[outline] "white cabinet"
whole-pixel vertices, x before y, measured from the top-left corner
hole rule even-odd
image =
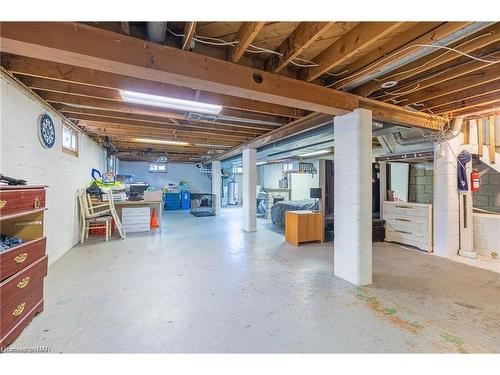
[[[128,207],[124,207],[122,210],[122,224],[124,229],[126,233],[141,232],[150,231],[150,220],[151,218],[150,207],[136,207],[132,208]]]
[[[397,242],[413,246],[432,253],[433,236],[432,229],[432,205],[428,204],[406,203],[385,201],[383,204],[383,218],[385,221],[385,240],[391,242]]]

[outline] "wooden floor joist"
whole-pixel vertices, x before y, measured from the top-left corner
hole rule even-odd
[[[373,103],[360,100],[358,96],[275,74],[173,48],[144,41],[123,35],[77,23],[28,23],[2,23],[0,31],[0,47],[3,52],[122,75],[139,79],[159,82],[227,95],[250,99],[332,115],[341,115],[360,107],[371,107]],[[378,107],[373,119],[389,117],[399,118],[405,125],[423,128],[442,129],[445,122],[441,119],[423,114],[416,116],[401,107]]]

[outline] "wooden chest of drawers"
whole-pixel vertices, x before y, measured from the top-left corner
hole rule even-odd
[[[383,203],[383,217],[386,223],[385,240],[410,245],[432,253],[433,246],[432,217],[432,205],[426,204],[391,202],[387,201]]]
[[[0,233],[7,236],[21,238],[23,243],[9,248],[0,252],[0,348],[4,348],[14,341],[31,321],[35,315],[43,311],[43,280],[47,273],[46,239],[43,235],[44,212],[46,201],[45,186],[0,186]]]

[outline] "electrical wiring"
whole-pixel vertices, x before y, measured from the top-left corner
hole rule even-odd
[[[420,47],[421,48],[427,47],[439,49],[443,49],[454,52],[472,59],[483,62],[491,64],[495,64],[500,62],[500,60],[486,60],[463,52],[451,47],[434,45],[428,44],[416,44],[409,46],[405,47],[398,51],[396,51],[396,55],[409,49],[416,48]],[[340,82],[344,81],[347,79],[351,79],[362,74],[366,71],[382,63],[389,58],[394,57],[389,55],[377,61],[371,65],[368,66],[350,76],[345,77],[336,81],[324,87],[331,87],[336,85]]]
[[[417,67],[400,72],[387,76],[382,79],[380,79],[374,78],[375,81],[380,82],[393,79],[393,78],[403,74],[411,72],[420,69],[425,66],[433,62],[447,54],[451,52],[449,49],[442,54],[422,64],[419,64]],[[492,34],[493,33],[489,32],[476,37],[462,43],[456,46],[455,48],[459,48],[462,47],[467,44],[484,37],[492,35]]]
[[[337,73],[326,72],[325,74],[330,76],[337,77],[349,72],[350,71],[349,69],[345,69],[344,71]]]

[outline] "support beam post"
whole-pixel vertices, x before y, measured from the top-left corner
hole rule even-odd
[[[434,226],[433,230],[434,236],[434,254],[440,256],[447,257],[457,254],[459,247],[459,202],[457,188],[457,161],[455,156],[460,152],[460,135],[443,143],[435,143],[434,158],[434,202],[433,206]]]
[[[214,212],[216,216],[220,216],[221,204],[221,161],[212,161],[212,192],[215,196],[214,207]]]
[[[256,185],[257,177],[256,154],[256,149],[245,149],[243,152],[243,198],[242,196],[243,204],[243,230],[246,232],[256,232]]]
[[[334,274],[356,285],[366,285],[372,283],[372,174],[371,166],[372,154],[372,112],[364,109],[357,109],[352,112],[342,116],[334,117],[335,172],[334,203],[335,224],[334,229]]]

